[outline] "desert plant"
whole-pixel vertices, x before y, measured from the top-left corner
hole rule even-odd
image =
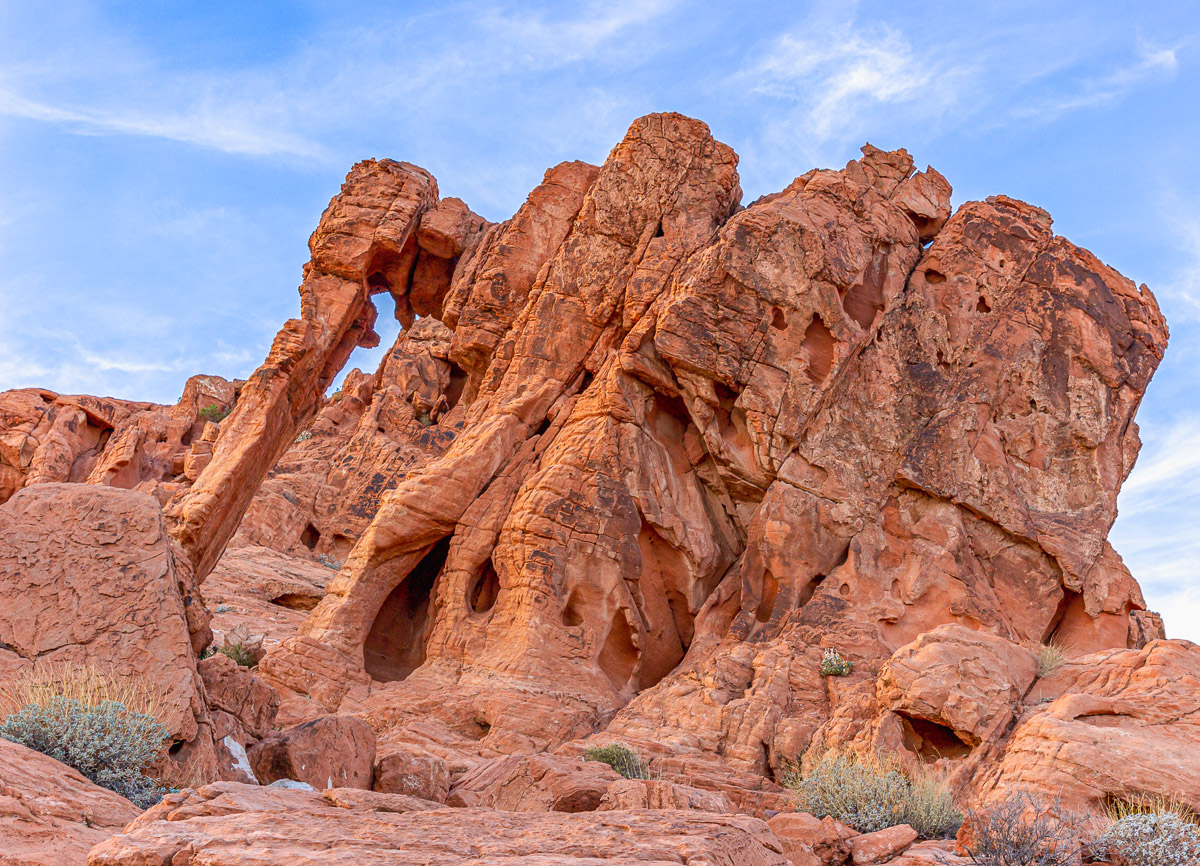
[[[0,720],[29,705],[42,706],[54,697],[73,699],[87,706],[95,706],[107,701],[120,703],[131,711],[162,719],[163,713],[156,695],[141,678],[117,673],[93,663],[83,664],[66,661],[40,664],[36,667],[28,668],[6,680],[0,688]]]
[[[900,824],[910,824],[923,838],[951,837],[961,824],[961,816],[955,808],[944,779],[932,772],[922,773],[911,779],[896,766],[876,759],[830,751],[815,760],[806,773],[794,770],[785,775],[784,784],[797,792],[799,809],[819,817],[830,816],[865,834]]]
[[[216,404],[209,404],[200,410],[198,414],[200,419],[214,423],[220,423],[230,413],[231,409],[227,408],[223,409]]]
[[[149,690],[138,679],[107,674],[93,666],[51,665],[15,677],[0,694],[0,737],[16,742],[72,767],[94,782],[127,798],[143,809],[158,802],[165,790],[143,773],[146,767],[162,755],[169,731],[156,717],[156,704]]]
[[[1037,665],[1037,677],[1043,677],[1048,676],[1062,667],[1066,660],[1065,648],[1053,640],[1039,646],[1036,651]]]
[[[1027,792],[1019,791],[992,805],[978,810],[968,810],[966,820],[970,823],[972,840],[966,847],[972,863],[978,866],[1074,866],[1080,862],[1078,840],[1083,827],[1080,820],[1065,813],[1057,801],[1047,805],[1038,803]]]
[[[1172,814],[1189,823],[1200,825],[1200,816],[1193,809],[1180,799],[1154,794],[1141,793],[1129,797],[1111,798],[1104,803],[1104,812],[1110,822],[1116,822],[1132,815]]]
[[[226,643],[215,651],[231,659],[240,666],[250,668],[255,666],[257,662],[253,654],[250,649],[246,647],[244,643],[238,642]]]
[[[611,743],[607,745],[587,748],[582,756],[585,761],[597,761],[608,765],[624,778],[631,779],[650,779],[649,768],[635,751],[624,744],[616,743]]]
[[[312,434],[311,430],[302,430],[297,436],[295,440],[296,443],[307,441],[311,439],[313,434]]]
[[[956,807],[945,776],[932,770],[927,770],[910,779],[912,791],[904,822],[910,825],[921,837],[929,839],[954,837],[962,823],[962,815]]]
[[[1093,853],[1101,853],[1128,866],[1194,866],[1200,862],[1200,828],[1172,811],[1144,813],[1130,813],[1110,824],[1093,847]]]
[[[821,675],[825,677],[836,676],[846,676],[852,672],[853,668],[853,663],[845,659],[834,649],[829,648],[824,651],[820,669]]]

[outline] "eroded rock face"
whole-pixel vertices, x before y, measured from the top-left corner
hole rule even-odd
[[[1200,804],[1200,756],[1194,746],[1200,737],[1200,647],[1188,641],[1156,641],[1139,650],[1111,650],[1071,661],[1053,676],[1041,681],[1031,696],[1035,701],[1023,714],[1000,761],[987,769],[978,787],[986,798],[999,798],[1016,787],[1062,798],[1063,807],[1082,811],[1110,799],[1128,799],[1143,794],[1179,799],[1195,810]]]
[[[17,673],[22,667],[68,662],[139,678],[162,706],[162,721],[176,742],[189,744],[174,763],[180,766],[190,761],[201,779],[213,772],[212,731],[188,624],[187,607],[200,607],[187,563],[169,535],[159,505],[147,494],[101,486],[49,483],[26,487],[0,507],[0,656],[6,657],[0,675]]]
[[[211,452],[210,437],[215,436],[216,426],[209,430],[209,420],[225,412],[235,403],[241,382],[228,382],[220,377],[199,375],[189,378],[179,401],[174,407],[96,397],[59,395],[43,389],[24,389],[0,393],[0,503],[26,485],[50,482],[86,482],[147,492],[164,502],[189,483]]]
[[[462,773],[499,754],[554,749],[600,728],[721,789],[757,790],[751,809],[775,808],[769,777],[813,746],[849,741],[858,722],[874,720],[878,738],[923,760],[995,737],[1031,679],[1029,646],[1053,638],[1079,652],[1140,645],[1153,630],[1137,585],[1105,539],[1119,487],[1139,447],[1132,415],[1166,343],[1166,328],[1152,296],[1052,232],[1046,212],[1003,196],[967,204],[951,217],[948,183],[933,170],[916,174],[908,154],[870,148],[842,171],[816,171],[739,211],[735,157],[694,120],[657,114],[637,122],[599,170],[573,163],[553,169],[513,221],[485,229],[454,275],[438,324],[414,328],[389,358],[410,358],[406,405],[448,435],[388,478],[377,512],[298,635],[271,653],[262,666],[297,719],[340,710],[364,714],[386,740],[432,751]],[[978,634],[979,656],[937,661],[945,671],[1004,672],[986,711],[939,703],[934,675],[875,694],[881,667],[896,651],[942,624]],[[832,647],[857,665],[844,681],[821,677],[819,660]],[[449,389],[446,370],[467,379],[449,415],[433,417]],[[387,363],[361,406],[377,402]],[[454,328],[444,354],[435,331]]]
[[[1157,669],[1138,653],[1170,658],[1181,684],[1134,678],[1181,709],[1191,689],[1187,650],[1159,641],[1163,629],[1106,537],[1139,446],[1134,412],[1165,347],[1168,331],[1152,295],[1054,233],[1045,211],[1001,195],[950,210],[950,185],[933,168],[917,173],[909,154],[870,147],[842,170],[814,170],[743,209],[734,154],[697,121],[668,113],[639,119],[601,167],[568,162],[551,169],[512,220],[490,226],[456,199],[441,200],[427,171],[387,160],[356,165],[312,236],[299,317],[284,325],[266,362],[240,389],[230,418],[195,430],[178,472],[153,482],[196,583],[212,571],[213,591],[255,603],[218,607],[218,629],[262,622],[271,650],[256,674],[280,693],[277,724],[296,725],[335,713],[359,718],[375,732],[381,754],[429,759],[465,802],[549,762],[574,761],[587,745],[627,741],[672,782],[723,794],[734,809],[763,815],[793,803],[777,780],[786,764],[830,747],[893,752],[906,764],[947,763],[963,796],[985,797],[991,784],[1070,777],[1087,804],[1136,783],[1096,781],[1086,757],[1057,763],[1045,741],[1098,752],[1115,734],[1077,708],[1116,700],[1114,679],[1080,676],[1053,694],[1061,674],[1035,682],[1034,647],[1052,639],[1089,664]],[[75,420],[98,414],[72,398],[52,415],[39,391],[0,397],[0,491],[26,484],[34,465],[114,484],[115,452]],[[405,329],[374,376],[352,371],[335,399],[323,396],[356,345],[374,345],[375,297],[387,292]],[[1191,736],[1186,713],[1153,723],[1156,736]],[[821,675],[826,649],[854,663],[847,677]],[[104,411],[142,418],[150,409],[114,404]],[[195,644],[208,624],[198,613],[187,624]]]

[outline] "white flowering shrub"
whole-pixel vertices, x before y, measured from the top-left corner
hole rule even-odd
[[[829,648],[824,651],[821,667],[821,675],[826,677],[835,676],[846,676],[852,672],[853,668],[853,663],[845,659],[834,649]]]

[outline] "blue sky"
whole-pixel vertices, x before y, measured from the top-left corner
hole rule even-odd
[[[171,2],[2,2],[0,17],[0,390],[24,385],[173,403],[192,372],[244,377],[261,361],[280,322],[294,314],[307,237],[354,160],[386,156],[418,163],[437,175],[443,195],[457,195],[493,221],[510,216],[547,167],[568,158],[600,162],[635,116],[671,109],[701,118],[740,154],[745,201],[780,188],[812,166],[841,167],[865,140],[884,148],[904,147],[952,181],[955,204],[1000,192],[1030,201],[1052,212],[1056,230],[1155,291],[1172,327],[1171,346],[1138,415],[1146,447],[1120,499],[1121,515],[1111,537],[1174,635],[1200,641],[1200,8],[1193,2],[707,3],[661,0],[555,3]],[[351,363],[373,369],[380,352],[358,351]]]

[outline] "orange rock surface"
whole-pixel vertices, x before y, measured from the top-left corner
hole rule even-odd
[[[310,793],[210,787],[165,806],[93,854],[93,862],[248,862],[245,841],[278,846],[280,861],[329,844],[402,862],[399,845],[425,845],[431,858],[458,856],[488,820],[507,841],[470,851],[479,858],[560,856],[574,827],[595,859],[613,859],[616,821],[634,825],[639,854],[725,858],[736,837],[750,862],[807,862],[845,844],[793,815],[779,822],[785,847],[760,822],[696,809],[766,816],[796,806],[783,774],[829,747],[883,755],[910,770],[936,764],[962,802],[984,802],[1018,786],[1060,792],[1079,810],[1140,791],[1180,795],[1200,807],[1200,775],[1189,758],[1200,691],[1200,647],[1166,637],[1107,536],[1140,445],[1134,414],[1168,339],[1154,296],[1054,232],[1047,212],[1001,195],[951,208],[949,182],[931,168],[918,172],[909,154],[866,146],[843,170],[811,170],[780,191],[742,206],[736,155],[696,119],[662,113],[638,119],[600,167],[570,161],[551,168],[512,219],[490,225],[416,166],[385,160],[358,163],[312,233],[298,316],[283,325],[265,362],[244,384],[193,376],[175,408],[22,389],[0,397],[0,599],[29,597],[41,626],[0,613],[0,675],[85,642],[87,659],[123,660],[125,626],[96,616],[83,642],[62,587],[83,574],[83,599],[120,588],[112,613],[137,612],[163,666],[147,673],[168,688],[187,750],[208,755],[203,778],[242,779],[231,742],[262,754],[268,718],[288,729],[326,716],[371,728],[375,743],[352,774],[378,796],[448,802],[458,812],[324,800]],[[355,347],[377,345],[375,301],[387,294],[404,329],[374,374],[351,370],[337,394],[326,394]],[[263,635],[268,653],[251,675],[194,660],[212,632]],[[586,747],[617,742],[636,748],[657,778],[629,783],[579,758]],[[1036,655],[1046,641],[1068,648],[1068,664],[1039,678]],[[943,847],[919,842],[893,862],[934,862]],[[326,753],[343,770],[363,755],[339,754],[327,738],[298,749]],[[136,586],[117,573],[157,557],[165,564]],[[852,665],[844,677],[821,671],[828,650]],[[209,402],[232,412],[218,423],[200,416]]]

